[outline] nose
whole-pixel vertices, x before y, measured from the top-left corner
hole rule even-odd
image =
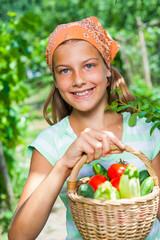
[[[82,85],[86,83],[85,77],[84,76],[81,71],[77,70],[78,71],[74,71],[73,78],[73,80],[72,85],[75,86],[81,87]]]

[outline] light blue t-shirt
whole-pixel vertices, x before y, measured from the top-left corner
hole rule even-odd
[[[40,133],[39,135],[29,147],[29,153],[31,158],[34,147],[54,166],[57,160],[61,158],[69,147],[77,137],[70,125],[69,120],[67,116],[55,125],[49,127]],[[128,120],[131,113],[123,113],[123,134],[122,139],[123,143],[131,146],[139,150],[147,156],[152,161],[160,151],[160,132],[157,128],[150,137],[150,129],[152,125],[151,123],[145,123],[145,119],[137,119],[137,123],[135,127],[129,127]],[[78,240],[82,239],[82,238],[73,220],[69,204],[67,193],[67,180],[63,186],[59,195],[63,202],[67,210],[66,219],[67,236],[67,240]],[[123,152],[122,154],[114,154],[106,158],[102,158],[97,161],[101,163],[104,167],[108,169],[110,165],[117,161],[121,158],[126,161],[134,165],[136,165],[139,171],[146,168],[143,162],[139,158],[132,154],[127,152]],[[156,219],[149,235],[146,240],[160,240],[160,222]],[[79,178],[87,176],[91,176],[94,174],[92,168],[94,161],[89,164],[84,165],[79,172],[78,177]]]

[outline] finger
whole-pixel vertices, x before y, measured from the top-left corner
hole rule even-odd
[[[83,137],[89,140],[91,136],[93,138],[91,139],[96,139],[100,142],[102,143],[102,150],[101,154],[103,157],[107,155],[106,154],[110,153],[111,149],[111,143],[115,144],[118,147],[123,150],[125,149],[125,146],[122,141],[115,136],[112,132],[106,131],[102,131],[90,129],[91,128],[86,128],[82,135],[83,135]],[[96,158],[97,159],[101,157],[99,153],[99,157],[97,151],[97,156],[95,156]],[[95,149],[95,153],[97,148],[97,146]],[[92,147],[94,147],[93,144]],[[96,147],[96,142],[95,145]]]
[[[99,140],[101,138],[103,148],[102,153],[103,158],[106,154],[107,154],[111,152],[111,143],[115,144],[115,145],[121,149],[125,150],[123,149],[125,149],[125,146],[122,141],[115,136],[112,132],[108,132],[104,131],[102,135],[101,133],[98,137],[99,137]],[[118,151],[121,152],[121,151],[122,150]]]
[[[91,137],[92,136],[87,136],[87,139],[84,140],[90,145],[93,150],[94,148],[94,159],[92,160],[96,160],[100,158],[101,158],[102,154],[102,142],[101,142],[95,138]]]
[[[125,148],[125,147],[124,143],[111,132],[107,132],[109,131],[105,132],[107,134],[110,141],[111,142],[117,146],[121,149],[124,150]]]
[[[101,139],[99,136],[99,139],[97,139],[97,134],[100,134],[99,133],[99,131],[93,131],[95,130],[91,131],[93,130],[90,131],[90,129],[86,129],[81,135],[82,138],[93,148],[95,153],[94,156],[95,160],[100,158],[102,155],[102,148],[103,148]],[[97,133],[96,135],[95,133]]]
[[[81,144],[79,145],[77,149],[81,154],[81,156],[84,152],[87,156],[87,160],[86,163],[89,163],[94,160],[95,156],[95,150],[87,141],[83,140],[81,140]]]
[[[102,143],[102,151],[101,153],[104,158],[105,156],[105,155],[111,151],[111,145],[110,136],[106,133],[108,132],[94,130],[94,131],[88,133],[91,135],[100,142]]]
[[[99,146],[96,146],[96,142],[95,145],[97,150],[98,148],[99,147],[99,151],[101,148],[101,155],[100,157],[100,153],[98,156],[98,150],[97,153],[96,159],[100,158],[103,155],[104,155],[109,152],[110,152],[111,149],[110,144],[110,137],[106,134],[107,133],[102,131],[96,130],[95,130],[87,128],[88,129],[85,129],[84,133],[84,137],[88,137],[85,139],[92,137],[92,139],[99,140],[97,141],[101,143],[101,145]],[[102,146],[102,149],[101,147]]]

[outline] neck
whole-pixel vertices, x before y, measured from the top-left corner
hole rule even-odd
[[[76,134],[79,135],[81,131],[82,131],[86,128],[92,128],[98,130],[100,130],[111,129],[113,125],[117,124],[117,123],[121,117],[121,115],[108,110],[109,111],[104,112],[104,108],[100,110],[95,112],[89,113],[79,112],[73,111],[70,116],[69,118],[70,122],[71,125]]]

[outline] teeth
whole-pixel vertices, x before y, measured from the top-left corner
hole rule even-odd
[[[91,89],[92,90],[87,90],[83,92],[77,93],[73,93],[78,96],[83,96],[91,92],[93,90]]]

